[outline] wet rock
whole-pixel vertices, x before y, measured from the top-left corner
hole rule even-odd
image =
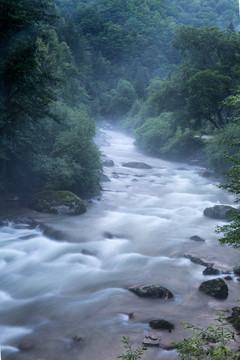
[[[104,238],[110,239],[114,238],[114,235],[112,233],[108,232],[104,232],[103,237],[104,235]]]
[[[233,326],[236,330],[240,330],[240,307],[233,307],[232,309],[232,313],[230,317],[227,318],[227,319]]]
[[[119,178],[120,177],[117,172],[112,172],[113,177],[115,178]]]
[[[209,266],[204,270],[203,271],[203,275],[219,275],[221,272],[219,269],[213,268],[213,266]]]
[[[137,286],[139,285],[129,287],[128,290],[132,292],[141,297],[158,298],[168,299],[173,298],[173,295],[171,291],[162,286],[158,284],[151,284],[149,285],[143,285]]]
[[[240,273],[240,264],[237,264],[233,269],[234,274],[238,275],[239,277]]]
[[[29,234],[31,235],[22,236],[17,239],[21,240],[28,240],[38,237],[38,234]]]
[[[83,342],[83,338],[78,336],[74,336],[72,339],[74,343],[79,343]]]
[[[232,277],[228,275],[229,276],[225,276],[224,279],[227,281],[233,280],[233,278]]]
[[[195,236],[191,236],[190,239],[196,241],[201,242],[205,242],[205,240],[197,235],[193,235]]]
[[[96,256],[96,254],[95,253],[90,251],[86,249],[83,249],[82,252],[82,254],[90,256]]]
[[[154,329],[163,330],[168,330],[170,333],[173,328],[174,330],[174,324],[166,320],[162,319],[158,319],[156,320],[151,320],[149,323],[150,327]]]
[[[202,283],[201,284],[199,288],[199,290],[205,293],[206,294],[218,299],[226,299],[228,295],[228,287],[224,280],[220,278],[216,278],[216,279],[209,280]]]
[[[114,164],[113,160],[111,160],[107,159],[103,161],[103,165],[107,167],[113,167],[114,165]]]
[[[23,352],[31,351],[31,350],[35,348],[35,346],[36,346],[34,342],[30,340],[25,340],[27,341],[24,341],[18,345],[18,349]]]
[[[129,162],[127,163],[123,163],[122,166],[125,167],[133,168],[144,169],[149,169],[153,168],[149,165],[145,163],[141,162]]]
[[[153,330],[148,332],[143,341],[143,345],[147,347],[150,347],[155,346],[160,347],[165,350],[173,350],[177,346],[173,344],[170,339],[167,341],[162,339],[162,332],[158,330]]]
[[[199,171],[199,173],[198,173],[200,176],[210,178],[208,177],[213,177],[215,176],[214,172],[211,172],[213,171],[206,169],[202,169],[204,170]]]
[[[203,214],[208,217],[221,220],[229,220],[231,216],[231,213],[239,213],[239,210],[236,209],[231,206],[221,205],[215,205],[215,206],[207,208],[204,209]]]
[[[100,181],[103,182],[111,182],[111,181],[105,174],[101,174]]]
[[[197,257],[193,256],[189,254],[184,254],[184,257],[197,264],[207,267],[213,266],[213,263],[207,262]]]
[[[73,193],[69,191],[43,191],[38,193],[34,194],[31,200],[30,205],[34,210],[45,213],[51,213],[61,215],[77,215],[86,212],[86,207],[84,203],[78,196]]]

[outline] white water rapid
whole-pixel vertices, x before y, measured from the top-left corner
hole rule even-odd
[[[52,238],[47,237],[38,228],[32,229],[28,226],[11,224],[0,229],[0,342],[2,349],[2,360],[114,360],[124,350],[119,338],[127,335],[138,347],[150,329],[148,324],[150,320],[161,318],[169,320],[176,325],[171,334],[163,331],[163,339],[169,343],[182,336],[181,319],[205,326],[213,319],[217,310],[225,310],[237,305],[239,284],[236,280],[228,281],[229,295],[225,301],[216,300],[199,292],[198,286],[203,281],[214,277],[202,275],[204,267],[196,264],[185,258],[183,254],[190,254],[214,262],[216,267],[231,269],[239,260],[239,251],[218,244],[214,229],[218,221],[203,216],[204,208],[218,204],[233,204],[234,197],[212,185],[209,179],[199,176],[199,167],[169,162],[145,156],[134,147],[132,138],[113,130],[106,129],[101,131],[105,139],[101,146],[102,152],[114,162],[114,166],[103,168],[111,181],[103,183],[102,197],[89,203],[87,214],[73,217],[39,214],[29,211],[28,215],[50,227],[52,231]],[[127,290],[129,285],[159,283],[173,292],[175,298],[169,300],[140,298]],[[151,347],[143,354],[146,360],[176,360],[176,352],[163,350],[159,347]],[[150,164],[152,169],[135,169],[123,167],[123,162],[140,161]],[[201,243],[190,239],[195,234],[207,241]]]

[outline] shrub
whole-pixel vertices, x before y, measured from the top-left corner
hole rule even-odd
[[[207,142],[206,148],[207,158],[210,166],[217,170],[222,171],[226,170],[232,163],[226,158],[226,155],[233,157],[237,159],[240,158],[240,140],[239,142],[240,134],[240,125],[236,124],[229,124],[226,128],[222,129],[215,130],[214,137]]]

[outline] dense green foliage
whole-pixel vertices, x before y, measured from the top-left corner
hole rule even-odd
[[[182,360],[199,360],[203,359],[218,360],[236,360],[240,357],[237,350],[233,350],[229,347],[229,343],[233,340],[235,340],[235,333],[228,328],[228,324],[226,316],[224,313],[218,313],[216,319],[216,325],[211,325],[204,329],[193,325],[189,323],[184,323],[184,327],[192,329],[193,333],[192,337],[186,338],[178,345],[177,350],[178,357]]]
[[[235,248],[240,248],[240,212],[235,212],[231,214],[231,221],[228,225],[218,226],[216,232],[224,235],[219,241],[223,244],[226,243],[230,245]],[[220,185],[221,188],[225,189],[230,192],[237,195],[236,203],[240,203],[240,198],[238,197],[240,193],[240,161],[233,159],[229,159],[235,164],[225,173],[226,177],[226,182],[224,185]]]
[[[133,343],[132,345],[129,341],[129,338],[127,338],[123,336],[121,339],[121,341],[124,345],[124,347],[126,350],[125,354],[118,355],[117,357],[118,359],[129,360],[137,360],[141,359],[143,354],[145,350],[147,350],[144,346],[140,347],[138,347],[135,349],[133,349]]]

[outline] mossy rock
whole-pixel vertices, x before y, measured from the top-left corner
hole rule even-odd
[[[44,191],[34,194],[31,200],[30,205],[34,210],[45,213],[51,213],[61,215],[76,215],[81,214],[86,212],[86,207],[84,203],[78,196],[73,193],[69,191],[52,191]]]
[[[199,290],[205,293],[206,294],[218,299],[226,299],[228,295],[228,287],[227,285],[222,278],[218,278],[206,281],[205,281],[200,285]]]
[[[240,330],[240,307],[234,307],[233,309],[232,307],[232,312],[231,316],[226,319],[233,325],[233,326],[236,330]]]

